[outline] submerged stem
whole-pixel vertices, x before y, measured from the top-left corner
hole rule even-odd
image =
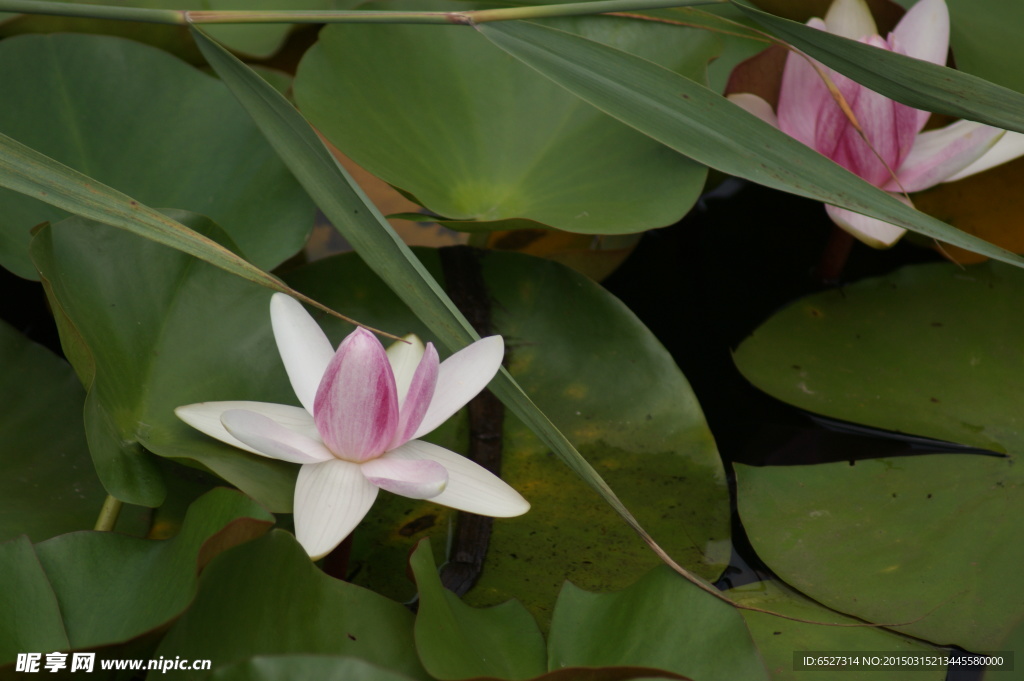
[[[123,502],[109,494],[105,500],[95,524],[94,530],[99,531],[112,531],[117,521]]]

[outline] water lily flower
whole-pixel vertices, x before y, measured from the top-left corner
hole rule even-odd
[[[334,351],[327,337],[299,302],[278,292],[270,302],[272,329],[292,387],[302,407],[246,401],[205,402],[178,407],[175,412],[184,422],[214,438],[256,454],[301,465],[295,489],[294,507],[296,538],[314,560],[332,551],[366,515],[381,488],[414,499],[425,499],[460,510],[497,517],[519,516],[529,510],[529,503],[501,479],[465,457],[418,438],[437,428],[485,387],[499,369],[505,348],[500,335],[478,340],[441,363],[432,344],[423,345],[414,335],[386,350],[372,333],[358,327]]]
[[[747,93],[729,95],[731,100],[878,187],[891,192],[903,200],[902,193],[918,191],[988,169],[1024,153],[1024,136],[973,122],[959,121],[943,128],[921,132],[931,114],[895,102],[816,62],[821,74],[804,55],[790,52],[786,59],[776,112],[763,98]],[[864,0],[834,0],[824,19],[813,18],[806,25],[890,51],[944,66],[949,44],[949,14],[944,0],[921,0],[912,6],[886,39],[878,35],[876,25]],[[900,227],[835,206],[825,206],[830,217],[838,225],[871,246],[891,247],[906,231]],[[871,145],[866,144],[822,78],[822,73],[831,79],[849,107]]]

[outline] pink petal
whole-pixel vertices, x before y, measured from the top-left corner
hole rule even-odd
[[[263,414],[243,409],[229,409],[219,417],[225,429],[233,436],[256,452],[264,456],[293,463],[306,464],[329,460],[334,458],[331,453],[320,440],[288,428]]]
[[[737,105],[778,129],[778,119],[770,104],[762,98],[756,95],[748,93],[735,93],[727,96],[727,99]]]
[[[1015,159],[1024,154],[1024,134],[1012,131],[1006,131],[989,151],[976,161],[943,181],[952,182],[989,169]]]
[[[878,31],[870,10],[864,0],[833,0],[824,19],[825,24],[829,33],[856,40],[872,35],[876,35]]]
[[[246,410],[258,413],[292,430],[314,438],[319,438],[311,415],[303,408],[287,405],[246,401],[221,401],[190,404],[175,408],[175,413],[182,421],[205,434],[231,445],[255,454],[263,453],[242,442],[229,433],[221,421],[222,414],[230,410]]]
[[[502,336],[492,336],[475,342],[451,356],[440,364],[434,393],[429,406],[411,438],[417,438],[430,432],[439,426],[465,405],[471,399],[484,389],[500,368],[504,353],[504,346]]]
[[[294,391],[300,402],[309,412],[313,412],[315,396],[322,377],[334,353],[333,347],[322,330],[299,302],[282,293],[276,293],[271,298],[270,307],[272,327],[277,345]]]
[[[847,115],[834,100],[820,111],[815,149],[874,185],[879,186],[889,181],[911,149],[917,130],[918,112],[868,89],[843,75],[834,72],[830,75],[848,105],[870,145],[865,140],[853,125]],[[878,46],[884,46],[876,35],[869,42]]]
[[[362,473],[358,464],[335,459],[326,462],[301,466],[296,484],[294,503],[294,520],[297,539],[314,561],[331,552],[358,524],[365,516],[377,496],[378,488],[367,480]]]
[[[448,474],[448,484],[440,494],[431,498],[432,502],[453,508],[492,517],[511,517],[521,515],[529,510],[530,505],[519,493],[498,477],[465,457],[433,444],[418,440],[413,440],[386,454],[386,458],[393,460],[398,459],[433,461],[444,467]]]
[[[943,0],[918,0],[902,18],[891,34],[893,45],[905,55],[940,65],[945,65],[948,53],[950,29],[948,8]]]
[[[895,192],[902,190],[908,192],[920,191],[944,181],[982,157],[996,142],[1004,131],[971,121],[959,121],[943,128],[924,132],[918,135],[914,146],[898,172],[899,186],[894,182],[884,185],[885,189]]]
[[[399,410],[399,423],[388,449],[392,449],[406,442],[411,439],[421,424],[434,396],[439,372],[439,360],[437,352],[432,343],[428,343],[411,381],[404,401]]]
[[[374,335],[359,327],[343,341],[327,368],[316,395],[313,415],[318,430],[325,443],[334,454],[346,460],[359,462],[378,456],[386,450],[395,433],[399,418],[395,381],[384,348]]]
[[[436,497],[444,490],[448,482],[448,473],[442,465],[434,461],[393,458],[387,454],[361,464],[362,473],[372,484],[395,494],[414,499],[426,499]]]
[[[820,151],[817,146],[819,116],[824,107],[835,106],[833,98],[818,72],[811,63],[817,64],[827,74],[831,74],[830,70],[811,60],[801,53],[790,52],[786,60],[781,83],[777,110],[779,129],[810,147]],[[807,25],[820,30],[825,30],[825,24],[819,19],[811,19]]]
[[[891,246],[902,237],[906,230],[902,228],[880,220],[830,205],[826,205],[827,212],[834,223],[866,244],[876,248],[887,248]]]

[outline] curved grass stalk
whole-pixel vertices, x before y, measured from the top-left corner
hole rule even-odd
[[[72,213],[125,230],[193,256],[230,273],[262,286],[285,293],[334,316],[388,338],[402,340],[398,337],[362,324],[294,290],[275,276],[262,270],[218,243],[196,232],[155,210],[0,133],[0,186],[29,196]]]
[[[106,19],[181,26],[202,25],[287,23],[390,23],[460,25],[471,25],[495,21],[528,20],[552,17],[571,16],[714,4],[723,4],[729,0],[611,0],[449,12],[425,11],[400,12],[357,10],[291,10],[269,11],[227,10],[179,10],[121,7],[96,4],[76,4],[46,0],[0,0],[0,12]]]

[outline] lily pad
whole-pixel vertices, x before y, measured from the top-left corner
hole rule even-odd
[[[5,586],[0,592],[0,666],[13,662],[19,654],[27,651],[60,650],[65,649],[69,646],[56,596],[28,539],[21,537],[0,544],[0,578]]]
[[[291,535],[277,529],[258,541],[252,542],[214,560],[202,575],[199,592],[188,612],[168,632],[156,653],[167,658],[211,659],[216,668],[244,662],[254,655],[316,654],[355,657],[367,663],[415,679],[428,679],[416,656],[413,640],[413,616],[406,608],[366,589],[328,577],[315,567]],[[182,674],[181,678],[196,678],[202,674]]]
[[[797,622],[769,614],[745,610],[740,611],[774,681],[792,681],[836,678],[836,669],[795,670],[794,656],[810,651],[827,654],[843,651],[877,653],[881,651],[894,655],[917,653],[943,655],[947,652],[882,628],[857,625],[864,624],[852,618],[835,613],[775,581],[763,581],[728,590],[725,595],[741,605],[759,608],[791,617],[807,620],[814,623]],[[946,670],[925,670],[908,665],[902,668],[888,667],[884,669],[885,679],[893,681],[941,681],[946,678]],[[877,681],[880,677],[881,667],[863,671],[842,670],[841,678],[850,681]]]
[[[299,65],[294,94],[304,114],[335,146],[367,170],[404,191],[436,214],[453,221],[479,221],[489,230],[509,219],[525,219],[567,231],[591,234],[633,233],[674,223],[690,209],[702,190],[707,169],[603,114],[490,45],[477,32],[462,26],[336,25],[327,26]],[[718,52],[718,41],[711,33],[673,26],[603,17],[559,19],[552,25],[634,53],[705,83],[706,65]],[[452,222],[473,229],[472,223]]]
[[[1019,409],[1019,386],[1024,384],[1024,364],[1020,360],[1020,339],[1024,334],[1024,320],[1018,312],[1024,291],[1024,270],[994,263],[962,268],[947,263],[905,268],[886,277],[873,279],[802,299],[774,316],[751,335],[734,353],[737,367],[752,383],[777,398],[807,410],[856,423],[1003,452],[1024,452],[1024,410]]]
[[[297,655],[260,656],[218,668],[210,677],[214,681],[293,681],[297,679],[315,679],[323,681],[411,681],[410,677],[399,673],[370,664],[354,657],[315,655]]]
[[[1020,541],[1020,519],[1024,514],[1024,480],[1013,459],[974,455],[931,455],[811,466],[755,468],[737,465],[739,513],[757,554],[788,584],[829,607],[874,623],[907,623],[893,630],[941,645],[955,644],[972,651],[996,650],[1024,614],[1024,589],[1003,579],[1024,561],[1024,546]]]
[[[827,606],[876,622],[911,622],[898,630],[940,644],[954,643],[973,650],[994,650],[1024,613],[1024,593],[1002,577],[1024,558],[1018,538],[1024,505],[1017,462],[1023,446],[1024,424],[1016,404],[1024,367],[1020,360],[1019,300],[1024,291],[1024,272],[991,263],[964,269],[944,264],[910,267],[887,276],[807,298],[778,313],[739,348],[735,358],[743,374],[767,392],[803,408],[856,423],[1008,453],[1006,458],[978,455],[934,455],[782,469],[739,468],[738,499],[741,516],[758,554],[788,583]]]
[[[210,216],[226,229],[248,260],[265,269],[272,268],[301,248],[313,225],[313,205],[223,83],[157,49],[123,39],[104,36],[63,34],[22,36],[0,41],[0,87],[7,101],[18,104],[0,109],[1,132],[148,205],[180,207]],[[24,278],[37,278],[28,256],[29,229],[44,221],[61,221],[67,213],[16,192],[0,190],[5,212],[0,217],[0,264]]]
[[[546,669],[546,648],[544,640],[532,617],[519,602],[511,601],[485,609],[473,609],[441,585],[429,541],[423,539],[410,557],[410,566],[415,576],[419,593],[419,603],[415,629],[417,650],[426,669],[435,679],[460,679],[486,677],[505,679],[528,679],[542,674]]]
[[[11,621],[18,625],[13,637],[0,639],[0,646],[9,657],[0,658],[0,663],[9,662],[15,652],[60,650],[90,648],[129,640],[168,622],[184,610],[195,593],[197,572],[216,554],[265,533],[273,518],[251,500],[234,491],[222,489],[210,492],[194,504],[179,536],[159,542],[107,532],[77,532],[56,537],[32,547],[23,538],[3,545],[0,556],[12,599],[32,599],[6,603],[14,609],[5,609],[0,621],[9,635]],[[18,651],[10,648],[12,642],[19,646]],[[57,635],[66,632],[63,642]]]
[[[741,679],[752,681],[769,678],[739,611],[687,581],[665,566],[659,566],[627,589],[614,593],[599,594],[587,592],[567,582],[558,599],[549,636],[549,668],[556,669],[565,666],[614,666],[633,665],[668,670],[691,678],[711,681]]]
[[[40,230],[31,247],[57,318],[65,351],[88,390],[85,411],[86,432],[98,474],[109,492],[130,503],[155,506],[163,499],[163,483],[149,451],[170,457],[194,459],[277,511],[290,509],[295,467],[216,443],[179,421],[172,410],[179,405],[218,399],[251,399],[282,402],[292,394],[269,329],[268,291],[183,254],[121,230],[76,218]],[[169,214],[196,230],[225,242],[226,238],[208,219],[179,212]]]
[[[957,63],[957,68],[1018,91],[1024,92],[1024,68],[1020,65],[1024,54],[1019,36],[1012,28],[1024,22],[1024,6],[1012,0],[948,0],[951,19],[951,43]]]
[[[94,471],[86,443],[82,415],[85,394],[69,365],[46,349],[30,341],[5,323],[0,322],[0,428],[4,438],[4,452],[0,459],[0,541],[25,534],[34,542],[59,534],[92,527],[106,494]]]
[[[667,551],[681,563],[713,580],[724,568],[730,552],[728,498],[721,462],[695,397],[667,351],[621,303],[593,282],[557,263],[518,254],[487,252],[478,260],[491,304],[494,331],[506,337],[508,369],[546,414],[579,449]],[[523,517],[495,521],[483,576],[465,600],[472,605],[495,605],[514,597],[522,600],[545,628],[558,590],[567,576],[588,590],[623,588],[661,562],[611,510],[516,419],[505,414],[501,475],[530,501],[533,509]],[[452,510],[383,493],[354,536],[352,579],[401,601],[413,597],[412,585],[402,577],[408,552],[418,538],[431,537],[442,547],[455,516]],[[426,341],[432,337],[395,296],[352,254],[317,262],[292,273],[288,283],[327,304],[347,311],[364,322],[399,333],[416,332]],[[460,416],[428,438],[463,454],[468,444],[465,421]],[[436,251],[422,250],[416,253],[435,277],[444,280]],[[334,320],[321,320],[335,343],[352,329]]]

